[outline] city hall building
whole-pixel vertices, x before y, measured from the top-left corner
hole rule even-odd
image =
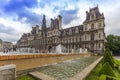
[[[58,17],[54,19],[51,19],[50,26],[46,26],[46,19],[44,14],[42,21],[42,26],[36,25],[34,28],[33,26],[31,32],[27,33],[24,33],[20,39],[18,40],[17,44],[17,48],[21,49],[25,49],[25,51],[30,48],[40,52],[41,51],[45,52],[48,51],[50,52],[52,48],[52,50],[54,50],[56,46],[60,44],[66,48],[68,50],[74,49],[75,50],[82,48],[85,48],[90,51],[96,53],[103,53],[105,48],[104,43],[105,45],[105,35],[104,28],[105,30],[104,14],[102,13],[100,13],[98,6],[95,7],[88,10],[90,11],[86,11],[86,18],[83,23],[83,24],[64,29],[62,27],[62,16],[60,15],[56,16]],[[68,17],[70,17],[69,15]],[[79,22],[78,23],[79,25]],[[41,30],[40,28],[41,27]]]

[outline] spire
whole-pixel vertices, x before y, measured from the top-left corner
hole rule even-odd
[[[43,15],[42,26],[42,27],[43,32],[46,28],[46,22],[45,15]]]

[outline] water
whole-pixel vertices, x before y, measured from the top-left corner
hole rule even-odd
[[[56,53],[63,53],[64,50],[66,50],[66,48],[60,44],[57,46],[56,47]]]
[[[62,45],[58,45],[57,47],[56,45],[56,53],[62,53]]]

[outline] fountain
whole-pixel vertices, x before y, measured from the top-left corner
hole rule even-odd
[[[66,48],[60,44],[56,46],[56,51],[55,49],[56,53],[63,53],[63,50],[64,52]]]

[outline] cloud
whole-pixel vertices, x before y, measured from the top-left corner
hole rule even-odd
[[[64,10],[60,11],[60,15],[62,15],[63,19],[63,24],[68,24],[73,20],[77,18],[78,18],[76,14],[77,14],[78,10],[79,9],[75,9],[73,10]]]
[[[105,23],[106,25],[105,30],[106,34],[110,34],[111,33],[115,34],[120,35],[119,30],[120,32],[120,25],[119,20],[120,22],[120,15],[119,17],[120,11],[119,12],[120,7],[120,3],[119,0],[113,0],[115,1],[109,0],[29,0],[2,0],[1,3],[2,3],[0,6],[0,38],[7,41],[7,40],[10,41],[14,42],[18,40],[23,33],[30,32],[32,26],[36,25],[37,24],[41,25],[42,17],[44,13],[46,15],[47,25],[48,26],[49,26],[50,20],[50,18],[54,18],[58,16],[56,15],[62,15],[63,19],[63,28],[71,27],[77,25],[83,24],[84,19],[85,21],[86,14],[85,12],[90,10],[88,9],[98,5],[99,5],[100,12],[103,12],[105,17]],[[6,36],[8,37],[5,37]]]
[[[101,4],[100,8],[100,12],[101,10],[104,14],[105,18],[105,22],[106,26],[105,27],[105,31],[107,35],[110,34],[120,35],[119,30],[120,32],[120,21],[119,23],[120,19],[120,15],[119,17],[120,11],[119,12],[120,7],[120,3],[119,0],[114,0],[114,2],[110,0],[107,0],[110,2],[106,3],[108,2]]]
[[[15,21],[13,17],[6,17],[4,18],[0,17],[0,29],[1,27],[0,34],[0,38],[6,41],[8,40],[13,42],[18,40],[19,37],[20,39],[21,34],[23,34],[25,32],[29,32],[31,30],[30,26],[32,26],[28,23],[24,23],[24,18],[22,22],[16,20]]]
[[[0,33],[6,33],[7,32],[9,34],[13,34],[14,31],[15,30],[9,27],[7,27],[2,24],[0,24]]]

